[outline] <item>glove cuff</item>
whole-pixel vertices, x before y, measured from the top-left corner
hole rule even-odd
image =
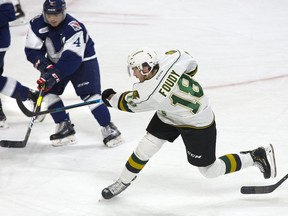
[[[109,101],[110,96],[116,94],[116,92],[111,88],[107,89],[102,92],[101,98],[102,96],[102,101],[107,105],[105,106],[111,107],[111,105]]]
[[[108,99],[109,100],[110,95],[116,94],[116,92],[111,88],[107,89],[102,92],[102,98]]]
[[[57,74],[56,73],[52,73],[51,75],[56,81],[56,83],[60,82],[60,80]]]

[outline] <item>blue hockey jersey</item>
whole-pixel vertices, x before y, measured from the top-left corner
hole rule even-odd
[[[83,61],[87,61],[96,58],[96,55],[94,47],[94,43],[90,37],[84,25],[67,13],[64,20],[58,27],[53,27],[44,21],[45,20],[42,13],[41,15],[37,16],[30,21],[30,26],[26,40],[25,51],[28,60],[34,65],[37,60],[40,56],[48,58],[54,64],[54,68],[59,70],[58,78],[62,79],[74,73],[80,66]]]
[[[0,51],[3,52],[7,50],[10,45],[11,41],[11,39],[9,27],[9,22],[14,20],[16,19],[15,14],[14,7],[11,1],[9,0],[0,0]]]

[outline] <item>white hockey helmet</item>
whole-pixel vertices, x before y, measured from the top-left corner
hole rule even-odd
[[[146,75],[147,76],[153,69],[156,65],[158,65],[157,55],[155,51],[147,47],[143,47],[136,50],[129,55],[127,61],[128,64],[127,67],[129,75],[130,77],[132,73],[133,75],[132,69],[136,67],[139,69],[142,75]],[[149,72],[145,73],[143,71],[143,67],[148,65],[149,69],[150,67]]]

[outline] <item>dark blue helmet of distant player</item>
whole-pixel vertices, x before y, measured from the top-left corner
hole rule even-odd
[[[44,4],[43,5],[43,12],[46,14],[56,14],[63,13],[65,16],[66,5],[65,0],[45,0]]]

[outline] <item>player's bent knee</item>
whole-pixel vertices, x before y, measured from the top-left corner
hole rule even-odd
[[[140,141],[135,151],[135,153],[141,160],[146,161],[150,159],[155,153],[159,151],[159,150],[166,141],[158,138],[154,136],[149,133],[147,133]]]
[[[49,94],[49,93],[43,97],[43,99],[45,102],[47,107],[49,107],[58,102],[62,100],[61,99],[58,95],[54,94]]]

